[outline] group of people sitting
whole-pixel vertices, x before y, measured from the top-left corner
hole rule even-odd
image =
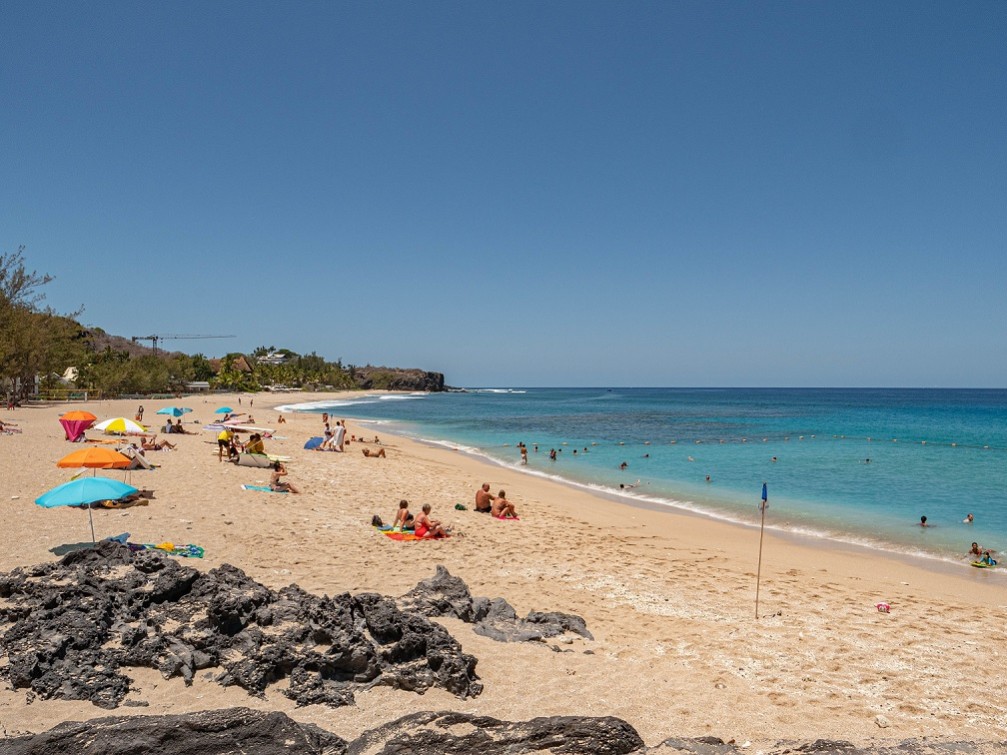
[[[484,483],[475,495],[475,511],[483,513],[489,513],[493,516],[499,518],[517,518],[517,514],[514,506],[511,502],[507,500],[505,491],[501,489],[495,497],[490,492],[490,487],[489,483]]]
[[[166,434],[197,434],[195,433],[191,433],[183,428],[181,419],[177,419],[174,424],[168,419],[162,431]]]
[[[402,499],[399,504],[392,527],[396,531],[413,530],[416,537],[424,539],[448,537],[450,533],[441,522],[430,517],[432,508],[430,504],[423,504],[420,514],[414,517],[409,511],[408,500]]]
[[[262,435],[258,433],[252,433],[247,442],[242,443],[234,429],[225,426],[218,435],[218,460],[222,460],[225,451],[229,461],[236,459],[241,452],[252,454],[265,454],[266,452]]]

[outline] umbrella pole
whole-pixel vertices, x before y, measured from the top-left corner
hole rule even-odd
[[[89,519],[92,537],[92,542],[95,546],[96,541],[93,523],[93,519],[91,506],[92,505],[88,504]]]
[[[761,507],[762,513],[761,519],[759,552],[757,574],[757,587],[755,605],[755,618],[758,619],[759,593],[761,578],[761,566],[763,543],[765,512],[766,507],[764,501]]]

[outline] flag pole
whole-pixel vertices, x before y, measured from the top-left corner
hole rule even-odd
[[[760,537],[757,576],[757,586],[755,606],[755,618],[758,619],[759,596],[761,580],[761,567],[763,544],[765,516],[766,509],[768,506],[767,485],[764,481],[762,491],[762,498],[760,506],[761,516]]]

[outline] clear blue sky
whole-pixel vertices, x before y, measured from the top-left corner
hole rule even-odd
[[[25,245],[29,266],[57,277],[47,288],[47,303],[63,313],[84,305],[83,321],[117,334],[236,334],[235,339],[167,342],[168,346],[212,356],[271,344],[336,360],[438,369],[453,385],[1007,386],[1007,2],[508,2],[329,2],[5,2],[0,51],[0,250]]]

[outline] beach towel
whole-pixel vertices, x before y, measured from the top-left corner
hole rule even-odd
[[[516,516],[512,517],[500,516],[495,516],[492,518],[502,521],[520,521],[519,517]]]
[[[129,508],[135,506],[145,506],[149,504],[149,499],[142,497],[126,500],[104,500],[97,502],[100,507],[108,509],[120,509]]]
[[[430,540],[443,539],[445,538],[421,538],[416,536],[414,530],[395,530],[389,525],[383,525],[379,527],[375,525],[374,529],[390,539],[402,542],[409,542]]]
[[[261,492],[276,493],[288,493],[289,491],[282,490],[276,491],[277,490],[272,490],[270,486],[266,485],[250,485],[245,484],[241,485],[242,489]]]
[[[154,550],[171,555],[183,557],[204,558],[204,548],[193,544],[179,545],[169,542],[164,542],[159,544],[147,543],[137,543],[129,542],[130,532],[125,532],[115,536],[104,539],[108,541],[114,541],[126,546],[133,552],[148,550]]]
[[[149,550],[161,552],[170,555],[189,558],[203,558],[205,552],[203,547],[193,544],[177,545],[170,542],[166,542],[157,544],[149,543],[139,543],[127,542],[126,544],[129,549],[134,552]]]

